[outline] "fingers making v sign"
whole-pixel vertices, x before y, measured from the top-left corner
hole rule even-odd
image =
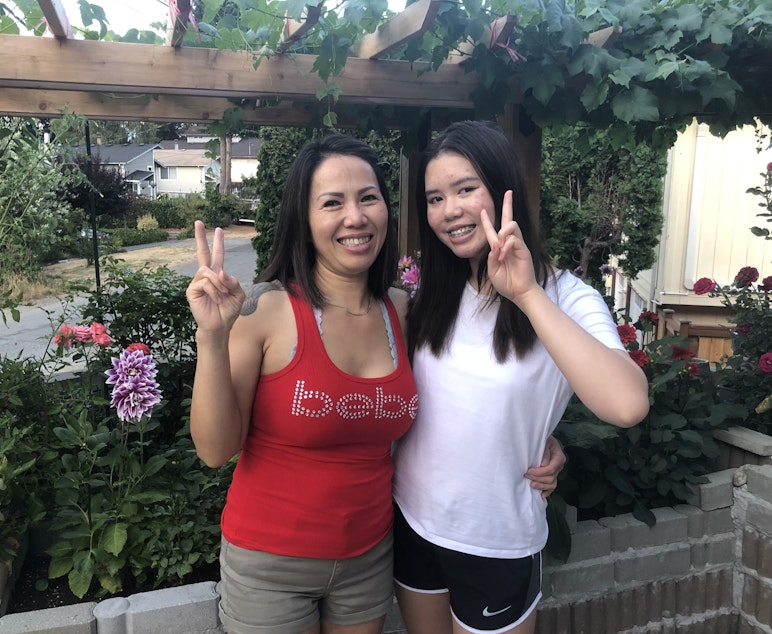
[[[245,295],[238,280],[224,271],[224,240],[222,228],[215,228],[211,251],[208,244],[205,225],[200,221],[195,221],[196,250],[199,267],[187,289],[186,294],[191,311],[199,328],[205,330],[230,330],[239,314]]]
[[[497,232],[489,216],[489,212],[483,208],[481,212],[481,222],[491,249],[488,257],[487,272],[491,283],[498,293],[516,303],[519,297],[538,285],[536,281],[531,253],[526,245],[519,226],[513,219],[512,191],[505,192],[502,207],[501,229]]]

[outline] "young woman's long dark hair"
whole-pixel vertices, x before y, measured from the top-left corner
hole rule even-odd
[[[472,273],[469,261],[458,257],[442,243],[428,224],[425,190],[425,174],[428,163],[444,153],[458,154],[470,162],[488,190],[495,204],[494,227],[501,228],[503,194],[510,189],[513,193],[513,213],[532,256],[537,281],[543,285],[552,272],[544,241],[529,209],[522,175],[517,156],[510,142],[499,128],[492,123],[468,121],[452,124],[427,148],[419,170],[416,194],[421,254],[421,276],[420,285],[409,311],[408,339],[411,353],[417,347],[426,345],[438,356],[448,344],[456,321],[463,291]],[[514,352],[517,357],[523,357],[534,345],[536,334],[528,318],[514,303],[504,300],[500,302],[494,333],[493,348],[496,357],[501,363]],[[478,272],[479,286],[487,279],[487,259],[483,257]]]
[[[337,133],[307,143],[300,151],[290,167],[284,188],[280,210],[277,220],[271,256],[268,264],[257,281],[270,281],[277,280],[292,293],[291,283],[296,284],[302,295],[316,307],[323,307],[326,300],[317,283],[313,272],[316,261],[316,252],[313,242],[309,221],[310,194],[312,178],[322,161],[332,156],[350,156],[362,159],[372,167],[389,215],[384,243],[368,274],[368,288],[374,297],[382,298],[395,279],[398,253],[396,229],[390,212],[391,206],[387,184],[376,154],[365,142]]]

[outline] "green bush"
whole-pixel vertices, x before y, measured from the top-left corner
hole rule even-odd
[[[171,198],[167,196],[161,196],[154,201],[150,201],[146,208],[148,213],[156,219],[160,228],[180,228],[184,227],[186,223],[184,214],[185,198]]]
[[[685,338],[666,337],[651,343],[642,351],[632,342],[636,360],[643,366],[649,380],[650,410],[646,418],[636,426],[628,429],[615,428],[600,421],[576,398],[570,404],[556,432],[570,458],[558,484],[558,493],[570,504],[578,508],[583,517],[594,518],[632,512],[634,516],[650,525],[655,521],[651,509],[686,502],[693,493],[692,486],[706,481],[704,476],[716,468],[719,449],[713,437],[713,431],[737,423],[742,411],[736,404],[724,402],[719,398],[708,364],[694,359]]]
[[[159,224],[157,220],[150,214],[145,215],[141,216],[137,219],[137,229],[144,232],[151,231],[155,231],[159,229]]]
[[[9,486],[0,490],[0,511],[7,519],[0,523],[0,543],[13,545],[13,540],[3,541],[7,531],[14,535],[44,515],[51,520],[55,542],[50,548],[49,579],[65,576],[75,597],[113,595],[130,584],[142,587],[183,583],[197,565],[216,562],[219,551],[219,518],[234,464],[211,470],[198,459],[189,434],[189,415],[194,365],[194,323],[183,294],[190,279],[167,269],[132,271],[116,260],[105,258],[102,288],[90,293],[79,315],[69,306],[59,317],[49,315],[58,332],[43,360],[4,360],[0,367],[0,382],[5,406],[0,421],[0,470]],[[105,384],[105,372],[130,342],[147,344],[158,371],[156,377],[163,399],[148,418],[123,422],[110,406],[109,386]],[[87,332],[101,332],[103,324],[110,340],[64,337],[70,321],[92,326]],[[45,368],[60,368],[75,363],[82,368],[72,380],[44,381]],[[38,580],[42,591],[46,580]]]
[[[110,234],[111,238],[119,243],[123,246],[130,246],[154,243],[155,242],[163,242],[168,240],[168,232],[157,229],[144,230],[125,228],[115,228]]]

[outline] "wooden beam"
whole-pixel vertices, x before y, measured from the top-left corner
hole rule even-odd
[[[318,23],[321,11],[321,5],[311,6],[313,5],[306,5],[305,10],[305,19],[302,21],[298,21],[287,19],[284,30],[282,34],[282,41],[276,50],[280,54],[286,52],[291,46],[294,43],[305,35],[312,27]]]
[[[0,34],[0,87],[111,93],[157,94],[254,99],[287,99],[295,101],[315,101],[315,92],[325,84],[312,70],[316,55],[278,55],[263,61],[256,70],[253,66],[253,56],[247,53],[203,48],[174,48],[142,44],[80,40],[57,41],[52,39]],[[471,94],[478,83],[477,75],[455,65],[443,65],[437,70],[418,75],[419,65],[404,61],[349,58],[343,71],[335,80],[342,90],[341,103],[472,109]]]
[[[70,24],[65,10],[60,0],[38,0],[38,4],[44,15],[48,27],[57,39],[68,39],[71,35]]]
[[[269,106],[254,102],[238,104],[228,98],[173,95],[142,95],[91,93],[72,91],[21,89],[10,88],[0,90],[0,114],[25,117],[58,118],[66,112],[84,116],[89,119],[96,120],[208,123],[221,121],[226,110],[241,106],[244,124],[286,127],[302,127],[321,120],[322,115],[327,112],[327,106],[321,107],[318,102],[293,103],[285,102]],[[338,128],[356,127],[360,121],[349,118],[343,108],[338,114]],[[381,124],[390,129],[398,129],[402,123],[397,114],[391,119],[381,119]]]
[[[103,120],[207,123],[221,120],[225,111],[236,106],[233,101],[222,97],[191,97],[180,95],[144,95],[91,93],[72,91],[5,88],[0,93],[0,113],[11,116],[60,117],[64,110],[96,120]],[[305,126],[314,117],[314,104],[304,104],[293,107],[291,103],[268,107],[257,107],[253,101],[251,105],[244,105],[245,123],[253,125],[288,126]]]
[[[169,0],[170,18],[170,31],[169,44],[175,48],[181,46],[189,24],[191,9],[191,0]]]
[[[361,58],[375,59],[383,56],[414,37],[423,34],[431,25],[434,21],[440,6],[444,0],[417,0],[419,1],[407,7],[401,12],[382,25],[375,32],[365,36],[351,47],[355,54]]]
[[[622,26],[610,26],[589,34],[585,42],[594,46],[608,49],[615,43],[622,31]]]

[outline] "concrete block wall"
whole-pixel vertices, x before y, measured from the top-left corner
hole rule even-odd
[[[748,466],[711,473],[707,482],[698,486],[690,504],[653,510],[658,523],[650,528],[629,514],[595,521],[576,521],[575,511],[569,515],[573,544],[570,558],[565,564],[545,557],[543,580],[544,597],[538,609],[536,634],[772,634],[772,465]],[[208,582],[86,604],[0,617],[1,634],[146,634],[156,632],[167,634],[219,634],[214,583]],[[395,605],[384,632],[405,634]]]
[[[692,634],[732,634],[737,632],[740,619],[737,602],[735,563],[738,551],[738,525],[733,513],[735,495],[734,468],[710,474],[707,482],[697,487],[691,503],[653,510],[657,523],[651,528],[630,514],[572,524],[572,553],[566,564],[545,558],[543,585],[545,598],[540,605],[536,632],[540,634],[632,634],[681,632]],[[772,568],[772,546],[768,565]]]
[[[734,426],[724,430],[715,430],[714,437],[719,444],[720,452],[718,462],[718,469],[737,468],[744,465],[772,465],[772,437],[743,427]]]
[[[739,632],[743,634],[772,634],[772,466],[751,466],[742,468],[746,471],[741,478],[745,485],[736,488],[734,511],[736,525],[738,529],[738,547],[739,555],[735,571],[735,601],[739,614]]]

